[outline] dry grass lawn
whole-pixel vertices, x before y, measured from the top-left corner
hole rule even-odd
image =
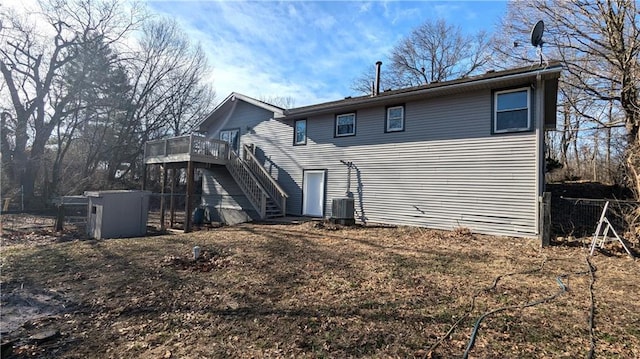
[[[600,358],[639,358],[640,350],[640,261],[634,261],[612,243],[610,252],[589,258],[595,268],[592,281],[583,244],[540,249],[537,241],[408,228],[330,228],[313,222],[297,225],[243,225],[193,233],[130,239],[33,242],[3,240],[1,267],[3,342],[13,341],[14,357],[115,358],[299,358],[394,357],[447,358],[463,356],[477,319],[487,312],[504,308],[481,321],[469,358],[586,358],[591,350],[590,313],[594,299],[593,335],[595,355]],[[202,258],[195,263],[191,259],[194,245],[202,248]],[[568,289],[563,293],[558,278]],[[541,304],[523,308],[528,303],[537,302]]]

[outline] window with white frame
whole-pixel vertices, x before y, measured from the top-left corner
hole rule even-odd
[[[400,105],[401,106],[393,106],[387,108],[386,121],[385,132],[389,132],[404,131],[404,106]]]
[[[294,145],[305,145],[306,143],[306,135],[307,121],[304,119],[300,120],[296,120],[294,126]]]
[[[346,114],[336,115],[335,137],[350,136],[355,135],[356,127],[356,113],[350,113]]]
[[[232,129],[228,130],[221,130],[219,134],[219,139],[228,142],[231,146],[231,148],[237,152],[239,151],[239,134],[240,130],[238,129]]]
[[[529,87],[512,90],[496,91],[494,95],[493,133],[497,133],[518,132],[531,130],[531,116],[530,95],[531,89]]]

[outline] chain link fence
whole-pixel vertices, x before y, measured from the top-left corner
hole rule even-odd
[[[634,233],[640,223],[638,223],[637,212],[640,206],[640,202],[632,201],[609,199],[575,198],[567,197],[552,198],[552,232],[557,236],[564,236],[585,237],[592,236],[600,219],[605,204],[609,201],[609,204],[606,216],[618,233]],[[627,238],[631,240],[634,238]]]

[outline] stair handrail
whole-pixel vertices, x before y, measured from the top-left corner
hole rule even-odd
[[[233,150],[229,150],[229,160],[227,166],[230,172],[245,194],[251,203],[258,212],[261,218],[266,218],[266,205],[268,193],[253,174],[246,164]]]
[[[284,214],[286,214],[286,202],[288,195],[279,184],[260,163],[250,147],[245,144],[243,146],[245,157],[245,161],[255,175],[264,180],[260,183],[267,189],[267,192]]]

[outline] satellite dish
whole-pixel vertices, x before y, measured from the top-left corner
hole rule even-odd
[[[536,23],[531,32],[531,44],[535,47],[541,47],[543,43],[542,36],[543,36],[544,28],[544,22],[541,20]]]
[[[544,42],[542,38],[544,30],[544,22],[540,19],[534,26],[531,32],[531,44],[535,47],[540,58],[540,65],[542,65],[543,61],[548,65],[548,61],[545,57],[542,51],[542,46]]]

